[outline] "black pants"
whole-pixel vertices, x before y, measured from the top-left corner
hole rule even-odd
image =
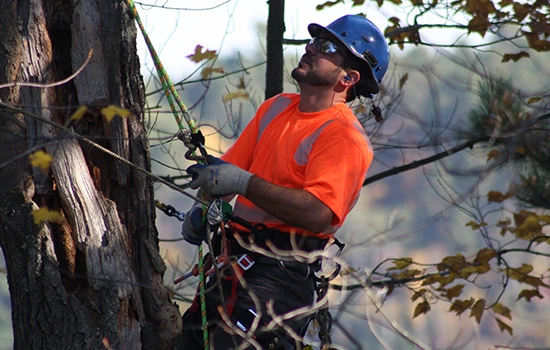
[[[261,315],[259,326],[254,332],[254,339],[262,348],[285,349],[294,349],[302,346],[282,328],[267,331],[262,328],[272,320],[266,309],[267,303],[272,301],[274,310],[276,315],[282,315],[299,308],[313,304],[315,285],[312,272],[307,276],[303,270],[284,269],[274,264],[263,264],[256,262],[250,269],[244,272],[243,277],[246,282],[246,289],[241,285],[237,284],[235,304],[230,318],[233,324],[249,330],[254,319],[254,314]],[[210,343],[211,349],[233,349],[235,342],[239,345],[245,340],[236,334],[232,336],[224,330],[218,308],[220,304],[220,296],[217,284],[219,279],[212,275],[207,284],[206,302]],[[183,316],[182,350],[197,350],[204,349],[203,336],[200,311],[194,305]],[[289,320],[284,323],[302,337],[306,333],[308,321],[313,315],[309,314],[304,317]],[[226,300],[230,296],[233,282],[222,278],[221,282]],[[257,298],[256,305],[252,296]]]

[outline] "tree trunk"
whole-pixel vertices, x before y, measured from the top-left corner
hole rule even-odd
[[[0,84],[16,82],[50,83],[66,78],[81,66],[92,48],[92,59],[82,72],[71,82],[52,88],[14,86],[0,90],[0,241],[5,256],[12,307],[15,349],[99,349],[108,344],[116,349],[155,349],[170,348],[181,329],[181,317],[178,309],[170,300],[162,279],[165,267],[159,253],[157,232],[154,223],[155,217],[152,180],[87,144],[80,145],[73,134],[39,120],[45,119],[64,125],[79,106],[88,106],[88,112],[80,122],[74,124],[75,131],[91,139],[141,167],[150,168],[149,148],[143,121],[144,90],[136,50],[136,28],[125,2],[108,0],[84,1],[0,0]],[[27,156],[40,148],[55,158],[49,170],[44,171],[31,167]],[[132,110],[134,119],[116,117],[108,124],[98,111],[109,103]],[[62,212],[65,223],[34,223],[32,211],[39,208]]]
[[[285,30],[284,13],[284,0],[268,0],[269,7],[267,29],[267,49],[266,53],[267,57],[266,68],[266,89],[265,98],[267,99],[276,95],[283,91],[284,68],[283,43],[283,35]]]

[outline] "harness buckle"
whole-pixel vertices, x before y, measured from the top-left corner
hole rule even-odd
[[[237,261],[237,264],[241,267],[243,271],[246,271],[252,267],[255,263],[253,259],[249,256],[247,254],[243,254]]]

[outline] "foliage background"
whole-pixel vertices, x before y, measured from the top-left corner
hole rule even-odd
[[[371,270],[383,259],[408,256],[419,262],[434,263],[449,255],[461,254],[468,257],[476,253],[483,241],[478,233],[465,225],[472,219],[442,198],[449,189],[466,195],[464,203],[486,195],[490,190],[506,191],[511,173],[503,170],[491,175],[483,173],[461,175],[447,171],[464,169],[468,165],[485,163],[485,153],[458,154],[437,165],[432,165],[373,183],[363,189],[360,201],[339,233],[339,238],[347,244],[343,257],[349,268],[356,271]],[[518,62],[501,63],[501,58],[486,52],[455,49],[442,51],[427,47],[408,47],[402,51],[393,46],[392,61],[386,85],[395,87],[404,74],[408,76],[398,108],[392,111],[392,116],[380,126],[370,121],[367,128],[377,131],[379,138],[387,142],[406,140],[412,149],[388,150],[381,144],[375,144],[376,160],[368,175],[373,175],[388,168],[432,153],[437,147],[414,148],[424,137],[426,128],[448,140],[464,122],[466,112],[477,103],[475,88],[479,76],[472,69],[510,76],[515,86],[525,94],[547,90],[550,86],[550,61],[548,53],[542,53]],[[394,348],[412,348],[411,343],[387,328],[389,320],[409,337],[422,343],[428,348],[468,348],[485,349],[495,345],[520,344],[526,347],[538,347],[550,344],[550,336],[545,330],[550,328],[548,299],[515,302],[516,293],[511,293],[503,302],[514,307],[514,337],[500,331],[493,320],[486,316],[479,325],[465,313],[459,317],[448,312],[449,304],[439,303],[427,314],[412,319],[415,306],[406,290],[398,290],[387,299],[381,312],[375,313],[370,299],[381,297],[375,290],[355,293],[351,299],[346,298],[350,293],[332,292],[332,312],[337,322],[333,340],[346,348],[354,348],[353,341],[373,349]],[[265,47],[263,42],[265,17],[259,17],[245,24],[256,29],[256,38],[247,52],[239,50],[249,45],[250,37],[236,39],[245,45],[225,44],[221,47],[212,47],[203,42],[202,32],[223,26],[208,20],[204,26],[196,27],[197,34],[189,35],[187,20],[191,17],[211,19],[211,12],[181,11],[176,19],[160,25],[152,21],[155,11],[166,17],[167,9],[151,9],[145,13],[141,14],[150,19],[148,30],[154,32],[153,43],[162,47],[159,51],[172,80],[182,82],[182,98],[193,110],[193,116],[205,125],[202,130],[207,134],[225,124],[225,116],[230,112],[239,117],[240,125],[229,124],[236,129],[245,125],[263,98]],[[151,140],[155,173],[177,176],[183,172],[171,168],[185,169],[187,163],[183,159],[184,147],[178,142],[166,142],[169,134],[174,131],[174,122],[165,103],[156,106],[161,99],[151,75],[152,65],[147,53],[141,45],[143,73],[150,95]],[[162,239],[161,252],[171,267],[164,280],[168,284],[194,264],[195,250],[185,243],[168,241],[180,238],[180,222],[159,212],[157,224]],[[183,48],[182,42],[193,47],[198,43],[210,49],[219,49],[220,57],[214,66],[224,68],[224,73],[240,71],[242,67],[258,66],[206,85],[199,83],[200,65],[191,63],[185,58],[192,50]],[[288,30],[285,37],[304,38],[303,28],[311,21],[328,25],[329,21],[318,20],[318,16],[336,18],[345,13],[360,11],[341,4],[326,11],[306,16],[292,11],[288,23],[302,27],[302,32]],[[0,287],[5,294],[0,303],[0,349],[9,349],[11,329],[6,281],[1,277]],[[190,207],[190,201],[159,185],[156,198],[183,211]],[[303,51],[303,47],[288,46],[285,53],[287,71],[293,68]],[[222,96],[237,90],[242,77],[250,99],[236,99],[224,104]],[[222,151],[230,145],[230,141],[218,138],[214,133],[206,142],[213,152]],[[180,299],[192,298],[196,281],[188,281],[176,289]],[[391,15],[387,7],[373,15],[382,28],[388,24],[379,20]],[[233,24],[221,31],[230,33],[244,23],[235,17]],[[236,2],[236,13],[252,7],[249,2]],[[482,39],[474,34],[463,40],[475,43]],[[285,90],[294,91],[294,87],[288,79]],[[442,39],[436,34],[430,34],[431,41]],[[230,126],[222,129],[224,134],[231,135]],[[374,3],[367,6],[369,10],[378,11]],[[187,306],[184,300],[180,302],[182,312]],[[486,198],[481,198],[480,205],[487,206]],[[537,266],[539,272],[548,267]]]

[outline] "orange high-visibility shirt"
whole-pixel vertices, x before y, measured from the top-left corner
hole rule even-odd
[[[338,104],[320,112],[303,113],[298,110],[300,95],[284,93],[267,100],[259,107],[254,117],[237,140],[221,158],[279,186],[304,190],[309,192],[331,209],[334,215],[330,228],[326,232],[315,233],[299,228],[290,226],[261,209],[242,196],[237,197],[233,214],[253,223],[261,223],[285,232],[290,232],[327,238],[339,228],[350,211],[358,200],[360,190],[373,156],[372,146],[363,128],[349,107],[345,103]],[[237,230],[246,231],[241,227],[236,227]]]

